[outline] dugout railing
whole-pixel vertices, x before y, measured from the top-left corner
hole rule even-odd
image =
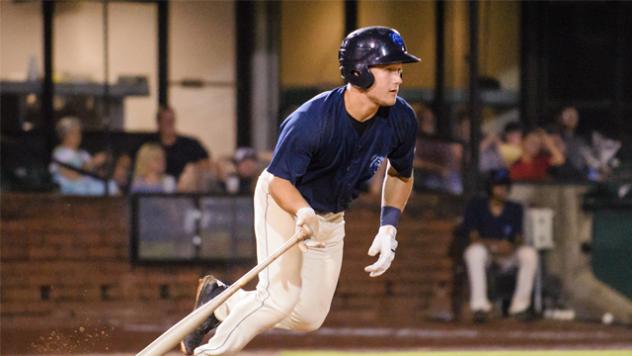
[[[149,193],[130,195],[130,259],[132,264],[197,264],[210,265],[218,263],[245,263],[253,261],[256,256],[254,234],[252,197],[248,195],[201,194],[185,193],[169,194]]]

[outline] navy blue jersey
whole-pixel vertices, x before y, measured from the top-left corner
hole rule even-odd
[[[267,169],[271,174],[288,180],[294,184],[305,199],[318,212],[342,212],[358,194],[361,184],[371,178],[387,157],[392,166],[402,176],[411,177],[417,124],[413,109],[399,96],[394,106],[381,108],[361,134],[354,126],[344,106],[343,95],[346,87],[340,87],[330,91],[322,93],[302,105],[283,122],[272,160]]]
[[[489,206],[489,198],[476,197],[469,202],[466,209],[463,226],[467,236],[472,231],[477,231],[481,238],[504,240],[514,242],[517,236],[522,234],[523,222],[523,209],[521,205],[513,202],[506,202],[504,208],[499,216],[494,216],[491,212]]]

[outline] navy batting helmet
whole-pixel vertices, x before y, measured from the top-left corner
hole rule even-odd
[[[339,59],[341,74],[342,78],[353,85],[367,89],[374,83],[374,77],[369,70],[370,66],[398,63],[405,63],[420,62],[419,58],[407,52],[404,42],[400,34],[395,30],[391,28],[379,26],[361,28],[352,32],[342,42],[339,52]]]

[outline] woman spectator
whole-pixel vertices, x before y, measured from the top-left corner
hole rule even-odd
[[[542,129],[537,129],[527,133],[524,138],[522,144],[522,155],[518,161],[511,166],[511,176],[512,180],[530,181],[542,181],[547,179],[550,167],[558,167],[565,163],[565,157],[555,144],[552,138]]]
[[[166,160],[164,151],[160,145],[153,143],[147,143],[142,145],[137,154],[134,176],[130,191],[132,193],[171,193],[175,192],[177,188],[175,178],[165,173],[166,165]]]
[[[53,178],[54,182],[58,184],[62,193],[69,195],[102,195],[106,192],[105,185],[106,179],[101,180],[94,177],[97,176],[96,170],[104,166],[107,161],[107,156],[103,151],[92,156],[87,151],[80,149],[82,137],[81,126],[79,119],[72,117],[64,117],[56,124],[56,132],[61,142],[53,151],[53,161],[49,168]],[[119,190],[113,181],[107,181],[109,194],[117,194]]]

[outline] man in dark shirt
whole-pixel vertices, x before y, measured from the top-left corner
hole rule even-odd
[[[160,143],[166,154],[166,173],[178,179],[188,164],[194,164],[196,171],[201,171],[210,169],[209,153],[196,139],[178,134],[175,124],[176,122],[176,116],[174,110],[169,107],[161,107],[156,116],[158,132],[149,139],[149,141]]]
[[[509,311],[510,315],[522,317],[527,313],[530,303],[534,277],[538,262],[536,250],[532,247],[522,244],[522,232],[523,210],[521,205],[507,200],[511,183],[508,170],[493,170],[488,181],[488,196],[483,198],[475,198],[470,201],[466,209],[464,221],[464,230],[470,242],[464,254],[470,282],[470,307],[474,314],[474,320],[480,322],[485,320],[492,307],[487,297],[487,289],[485,269],[491,262],[496,262],[504,269],[517,265],[519,269],[517,284]]]

